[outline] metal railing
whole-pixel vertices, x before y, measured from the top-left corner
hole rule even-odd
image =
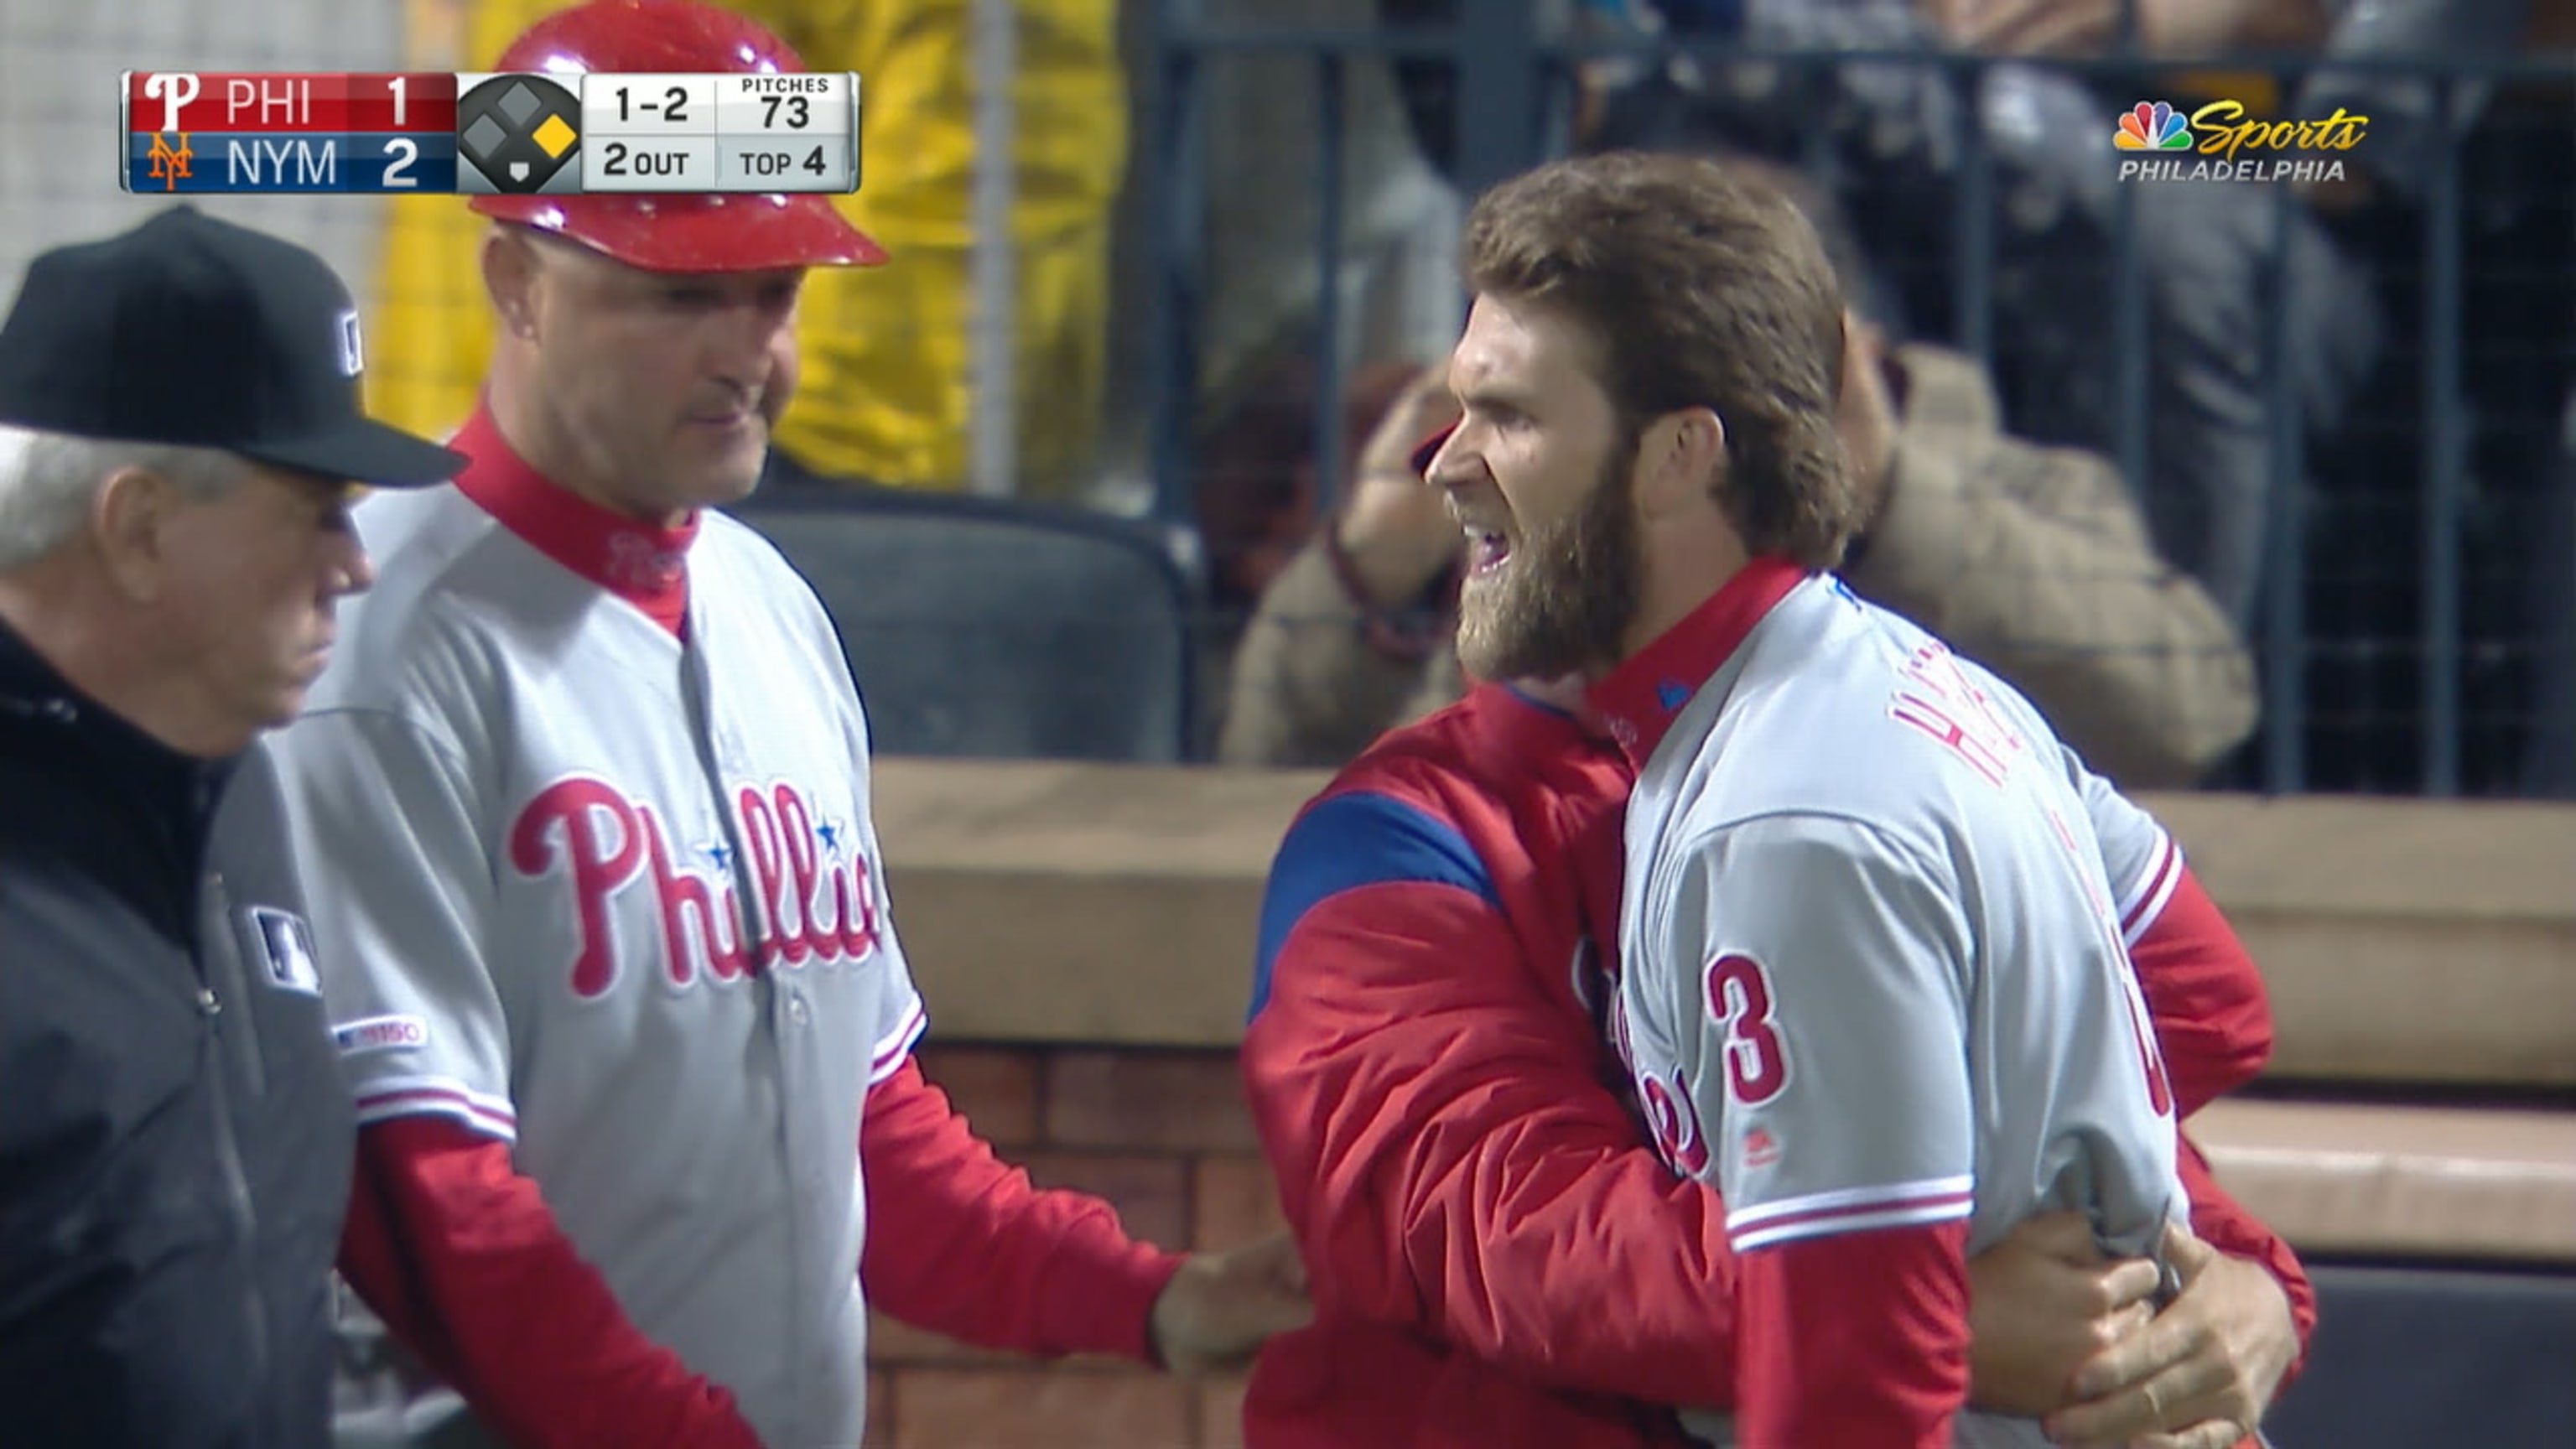
[[[2412,408],[2420,410],[2411,578],[2388,582],[2416,593],[2411,629],[2361,641],[2374,679],[2391,656],[2413,654],[2411,725],[2380,730],[2411,735],[2411,759],[2320,770],[2310,753],[2323,732],[2312,688],[2324,645],[2312,614],[2318,499],[2293,324],[2289,232],[2303,201],[2291,186],[2275,185],[2261,319],[2243,343],[2260,357],[2269,476],[2259,586],[2245,625],[2259,662],[2263,728],[2225,783],[2280,792],[2326,787],[2444,795],[2518,793],[2520,770],[2469,757],[2463,674],[2473,648],[2463,625],[2470,456],[2481,416],[2466,391],[2467,130],[2455,101],[2470,87],[2571,85],[2576,56],[2499,58],[2225,56],[2187,63],[2128,55],[2035,62],[1929,49],[1761,49],[1729,41],[1668,37],[1574,40],[1543,35],[1536,5],[1476,0],[1459,26],[1219,24],[1202,20],[1191,0],[1156,0],[1148,68],[1136,76],[1143,116],[1133,184],[1143,187],[1152,296],[1149,346],[1152,472],[1163,517],[1188,517],[1202,396],[1196,326],[1214,286],[1202,256],[1208,198],[1204,128],[1193,120],[1213,63],[1240,56],[1304,57],[1316,74],[1316,266],[1314,465],[1325,515],[1345,469],[1344,340],[1338,333],[1348,79],[1354,66],[1404,61],[1445,62],[1454,78],[1455,183],[1468,194],[1565,149],[1573,67],[1606,58],[1707,67],[1773,66],[1791,81],[1778,94],[1801,95],[1799,79],[1854,66],[1905,67],[1940,79],[1955,117],[1947,342],[1985,363],[1997,357],[1997,169],[1977,97],[1997,66],[2048,68],[2102,86],[2104,129],[2118,113],[2113,86],[2152,95],[2151,78],[2186,70],[2260,74],[2285,97],[2311,72],[2399,78],[2426,86],[2432,160],[2412,212],[2420,266],[2404,331],[2420,339]],[[2113,427],[2103,446],[2135,488],[2149,475],[2154,369],[2137,212],[2153,193],[2121,186],[2109,265]],[[1789,159],[1826,152],[1823,116],[1804,115]],[[2576,309],[2556,334],[2560,386],[2576,373]],[[2561,144],[2576,156],[2576,108],[2556,124]],[[2531,721],[2523,748],[2544,749],[2545,722]],[[2576,570],[2576,539],[2549,565]],[[2533,639],[2555,632],[2554,620],[2533,619]],[[2554,488],[2576,487],[2576,467],[2565,467]],[[2524,422],[2555,431],[2556,416]]]

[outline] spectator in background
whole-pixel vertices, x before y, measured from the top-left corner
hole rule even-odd
[[[1455,189],[1426,159],[1409,127],[1386,61],[1378,52],[1338,51],[1342,81],[1338,163],[1342,186],[1336,294],[1327,299],[1317,250],[1322,217],[1325,136],[1319,62],[1313,55],[1213,52],[1199,66],[1192,113],[1181,121],[1198,127],[1205,194],[1202,271],[1205,293],[1197,333],[1202,409],[1230,412],[1281,348],[1311,348],[1315,321],[1326,301],[1336,309],[1337,364],[1346,374],[1368,358],[1438,356],[1454,342],[1464,317],[1453,260],[1463,208]],[[1374,21],[1373,0],[1200,0],[1186,8],[1199,24],[1361,28]]]
[[[2576,147],[2576,5],[2564,0],[2337,0],[2318,69],[2300,87],[2301,110],[2341,107],[2373,118],[2367,143],[2351,153],[2342,183],[2308,188],[2347,246],[2371,265],[2393,336],[2358,419],[2313,456],[2323,489],[2310,507],[2311,584],[2306,612],[2307,788],[2411,792],[2431,787],[2426,658],[2417,643],[2437,578],[2429,571],[2421,522],[2441,468],[2449,466],[2459,563],[2450,599],[2459,632],[2454,664],[2457,787],[2467,794],[2570,794],[2571,608],[2571,476],[2563,460],[2565,404],[2576,381]],[[2460,250],[2452,339],[2462,413],[2449,420],[2456,450],[2444,455],[2426,399],[2435,359],[2434,236],[2447,209]],[[2501,83],[2481,73],[2482,64],[2554,52],[2556,75]],[[2388,68],[2388,61],[2423,63],[2423,72]],[[2347,57],[2374,68],[2332,68]]]
[[[1247,622],[1281,573],[1293,565],[1316,529],[1321,487],[1316,423],[1318,370],[1306,356],[1289,356],[1266,368],[1256,384],[1200,441],[1194,505],[1209,581],[1200,678],[1230,679]],[[1390,360],[1364,364],[1350,374],[1343,389],[1341,491],[1356,487],[1362,443],[1373,437],[1420,371],[1419,363]],[[1201,690],[1201,718],[1194,739],[1214,739],[1222,728],[1226,701],[1224,690]]]
[[[2299,89],[2300,110],[2324,113],[2338,106],[2371,118],[2368,149],[2354,152],[2343,186],[2314,188],[2311,195],[2332,209],[2343,211],[2383,185],[2411,200],[2421,200],[2446,147],[2445,133],[2466,130],[2493,100],[2493,85],[2474,81],[2452,88],[2446,113],[2438,110],[2434,91],[2419,78],[2377,72],[2327,71],[2308,76]],[[2543,20],[2563,30],[2569,23],[2569,6],[2552,19],[2527,0],[2313,0],[2333,12],[2333,21],[2318,47],[2326,57],[2380,59],[2404,55],[2505,56],[2526,40],[2547,43]]]
[[[2192,785],[2251,732],[2257,714],[2251,663],[2242,641],[2204,590],[2158,557],[2116,469],[2096,454],[2034,445],[2002,432],[1991,385],[1964,355],[1923,344],[1892,345],[1876,324],[1849,314],[1839,430],[1860,476],[1874,481],[1880,501],[1841,573],[1858,593],[1912,618],[2024,691],[2089,762],[2128,789]],[[1456,417],[1440,372],[1418,378],[1367,445],[1343,505],[1265,594],[1238,655],[1219,754],[1228,763],[1313,767],[1345,762],[1380,731],[1456,699],[1466,686],[1450,643],[1461,535],[1409,456],[1417,440]],[[1788,172],[1759,169],[1801,202],[1826,238],[1848,288],[1861,262],[1830,200]]]
[[[1221,763],[1303,768],[1333,767],[1353,759],[1381,731],[1423,716],[1459,698],[1465,687],[1451,648],[1462,538],[1458,526],[1410,458],[1417,441],[1454,421],[1459,411],[1446,386],[1445,364],[1415,372],[1364,444],[1334,509],[1266,584],[1234,655],[1217,753]]]
[[[1317,370],[1307,358],[1291,357],[1269,368],[1259,385],[1202,438],[1194,505],[1211,576],[1211,604],[1221,615],[1246,616],[1313,533],[1321,486],[1316,423]],[[1345,455],[1341,463],[1341,488],[1350,489],[1362,447],[1421,371],[1413,361],[1385,360],[1363,364],[1346,375],[1342,403]]]
[[[777,445],[810,473],[911,487],[954,489],[965,484],[975,424],[972,188],[976,169],[973,7],[953,0],[733,0],[728,8],[769,27],[823,70],[861,74],[860,193],[834,199],[838,209],[902,260],[882,273],[816,275],[801,296],[797,332],[805,369],[797,398],[778,426]],[[1110,220],[1126,172],[1128,92],[1117,44],[1117,7],[1094,0],[1014,0],[1017,122],[1011,217],[1015,350],[1011,374],[1022,494],[1062,494],[1086,483],[1097,462],[1105,377]],[[481,234],[462,210],[437,197],[392,198],[376,327],[387,360],[381,404],[391,420],[429,431],[451,430],[470,414],[491,348],[490,316],[471,283]],[[413,68],[467,69],[564,4],[559,0],[415,0]]]

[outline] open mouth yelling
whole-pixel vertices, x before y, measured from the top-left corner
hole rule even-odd
[[[1468,496],[1453,488],[1444,500],[1451,520],[1462,532],[1465,545],[1467,574],[1471,578],[1492,574],[1500,570],[1511,555],[1513,540],[1507,526],[1509,511],[1504,501],[1488,487]]]

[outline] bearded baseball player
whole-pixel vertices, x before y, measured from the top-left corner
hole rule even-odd
[[[1456,705],[1383,736],[1299,814],[1270,870],[1243,1062],[1248,1098],[1310,1270],[1317,1321],[1263,1347],[1244,1405],[1248,1449],[1313,1449],[1352,1444],[1532,1449],[1676,1449],[1688,1443],[1672,1408],[1732,1405],[1740,1341],[1723,1202],[1707,1180],[1676,1179],[1665,1165],[1705,1159],[1668,1081],[1639,1073],[1612,1047],[1624,812],[1633,772],[1574,681],[1480,684]],[[1972,1260],[1971,1403],[2040,1416],[2067,1445],[2151,1440],[2160,1449],[2227,1449],[2293,1371],[2315,1313],[2312,1289],[2289,1247],[2233,1202],[2187,1142],[2179,1145],[2195,1235],[2170,1244],[2186,1283],[2176,1301],[2148,1318],[2159,1275],[2149,1259],[2101,1261],[2080,1213],[2036,1216]],[[2082,792],[2121,901],[2135,966],[2183,1113],[2251,1079],[2269,1053],[2271,1019],[2256,966],[2153,820],[2088,771]],[[1514,596],[1579,597],[1585,584],[1575,559],[1526,530],[1526,574],[1512,579]],[[1369,449],[1400,460],[1411,437],[1382,430]]]
[[[363,1127],[343,1268],[364,1299],[502,1442],[516,1447],[848,1449],[862,1438],[867,1306],[970,1342],[1047,1354],[1098,1351],[1188,1368],[1237,1357],[1307,1313],[1286,1242],[1185,1261],[1128,1239],[1100,1200],[1033,1189],[973,1135],[910,1058],[925,1021],[896,933],[870,810],[867,724],[824,611],[768,544],[712,509],[751,490],[796,371],[791,321],[804,269],[885,259],[820,196],[484,197],[483,278],[500,326],[482,407],[452,442],[473,461],[450,487],[368,500],[357,521],[378,562],[376,606],[346,616],[343,658],[280,745],[342,1057]],[[604,0],[542,20],[499,57],[503,71],[797,71],[798,59],[764,29],[712,7],[666,0]]]
[[[1672,1168],[1719,1188],[1741,1332],[1733,1415],[1687,1416],[1703,1439],[1749,1446],[2041,1446],[2041,1422],[1967,1409],[1968,1258],[2045,1209],[2077,1209],[2112,1256],[2153,1255],[2187,1206],[2176,1168],[2175,1101],[2124,946],[2167,902],[2180,862],[2152,826],[2098,831],[2086,776],[2019,695],[1899,618],[1856,600],[1828,571],[1862,520],[1833,429],[1843,302],[1814,233],[1786,197],[1704,160],[1617,154],[1546,165],[1481,198],[1468,224],[1469,324],[1450,365],[1464,417],[1429,465],[1472,541],[1458,647],[1470,672],[1493,679],[1587,673],[1590,700],[1637,774],[1627,816],[1615,1029]],[[1582,581],[1571,592],[1534,587],[1550,575]]]
[[[1257,1125],[1309,1265],[1318,1321],[1266,1344],[1252,1374],[1242,1426],[1249,1449],[1313,1449],[1351,1443],[1508,1449],[1675,1449],[1688,1443],[1671,1408],[1731,1405],[1740,1335],[1723,1203],[1708,1181],[1675,1178],[1665,1165],[1705,1159],[1665,1080],[1637,1073],[1610,1046],[1627,764],[1574,689],[1527,682],[1479,686],[1457,705],[1385,735],[1299,815],[1271,871],[1243,1066]],[[2147,1259],[2100,1262],[2080,1214],[2035,1217],[1971,1264],[1973,1403],[2049,1416],[2063,1443],[2093,1444],[2158,1433],[2157,1449],[2227,1449],[2293,1365],[2313,1315],[2313,1292],[2289,1248],[2224,1194],[2186,1143],[2183,1158],[2197,1242],[2175,1240],[2189,1280],[2176,1302],[2146,1320],[2159,1275]],[[2251,1078],[2269,1052],[2270,1018],[2255,965],[2151,820],[2091,775],[2085,793],[2134,898],[2134,958],[2186,1112]]]

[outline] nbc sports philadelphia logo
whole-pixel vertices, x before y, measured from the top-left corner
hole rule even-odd
[[[2342,153],[2361,143],[2370,119],[2339,107],[2323,118],[2263,119],[2250,117],[2243,102],[2222,98],[2201,106],[2187,116],[2165,100],[2141,101],[2118,116],[2111,141],[2119,159],[2119,181],[2229,181],[2339,183],[2345,180]]]

